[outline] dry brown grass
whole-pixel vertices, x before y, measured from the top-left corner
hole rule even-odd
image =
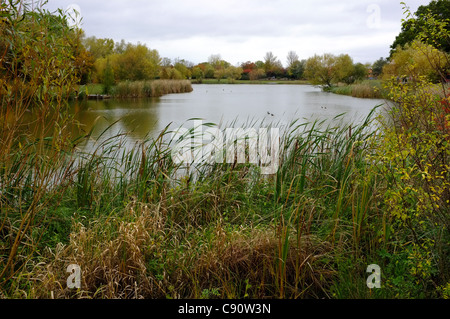
[[[333,273],[321,260],[323,256],[330,255],[330,247],[324,241],[317,241],[312,237],[304,237],[299,244],[295,238],[290,241],[289,250],[285,264],[284,276],[280,278],[280,270],[283,264],[280,254],[281,244],[279,235],[273,230],[255,228],[227,233],[218,227],[214,241],[209,248],[200,255],[196,266],[193,270],[196,278],[203,279],[197,284],[204,289],[214,288],[214,284],[221,289],[221,298],[243,298],[247,296],[254,298],[272,298],[278,296],[282,298],[320,297],[326,295],[323,288],[332,277]]]
[[[101,218],[86,225],[76,223],[68,245],[59,245],[53,250],[48,250],[43,262],[33,266],[24,281],[33,282],[32,289],[27,292],[27,297],[38,298],[99,298],[103,299],[158,298],[202,298],[206,291],[216,289],[220,298],[264,298],[278,296],[282,290],[284,296],[293,298],[326,296],[324,289],[333,275],[327,264],[321,261],[323,256],[330,255],[331,248],[328,244],[310,237],[302,238],[299,243],[293,234],[286,262],[284,279],[280,281],[280,271],[282,263],[280,257],[280,237],[276,229],[241,227],[229,229],[221,222],[206,228],[180,228],[176,225],[166,225],[164,215],[159,208],[134,203],[127,208],[125,214],[120,218]],[[67,288],[66,280],[70,274],[65,272],[69,264],[80,265],[82,273],[81,290],[71,290]]]
[[[34,271],[38,273],[36,278],[43,290],[35,292],[37,298],[66,298],[70,297],[85,298],[127,299],[132,298],[142,298],[153,295],[158,296],[158,284],[152,277],[147,275],[146,261],[157,248],[153,239],[162,229],[163,219],[158,209],[152,209],[144,205],[135,206],[131,204],[122,218],[100,219],[92,222],[87,226],[77,223],[71,235],[70,242],[67,246],[59,245],[55,251],[48,251],[47,259],[49,263],[38,265]],[[69,274],[64,272],[71,263],[81,266],[82,276],[82,289],[76,292],[67,289],[66,280]]]

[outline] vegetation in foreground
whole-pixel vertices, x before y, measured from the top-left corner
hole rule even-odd
[[[343,125],[337,119],[333,125],[292,123],[283,137],[281,165],[276,175],[268,177],[260,174],[258,167],[248,164],[220,164],[191,167],[188,175],[178,175],[180,166],[173,163],[170,144],[164,144],[164,134],[125,152],[121,146],[121,137],[111,138],[99,144],[95,152],[67,157],[58,152],[56,168],[54,158],[47,158],[39,166],[54,168],[47,175],[30,176],[39,159],[17,156],[2,190],[2,211],[9,213],[3,216],[2,238],[3,296],[10,298],[334,298],[434,298],[448,295],[448,216],[447,183],[434,175],[447,174],[440,163],[430,162],[425,168],[427,175],[414,164],[415,157],[428,159],[436,144],[427,144],[435,135],[421,137],[425,148],[422,153],[404,145],[402,137],[374,131],[370,120],[358,127]],[[371,291],[366,287],[367,265],[376,263],[383,269],[383,288]],[[66,268],[72,263],[82,268],[82,284],[79,290],[68,289]],[[25,208],[33,209],[34,215],[20,214]],[[12,254],[16,238],[20,238],[16,254]],[[449,156],[447,147],[442,162]],[[56,185],[45,184],[56,180]],[[397,152],[402,147],[401,158]]]
[[[396,102],[387,115],[376,117],[374,113],[361,125],[347,125],[338,116],[332,124],[292,122],[283,132],[279,171],[273,176],[262,176],[258,167],[248,164],[205,164],[183,167],[174,163],[171,156],[172,145],[167,132],[124,151],[124,135],[98,141],[97,150],[87,154],[77,151],[77,145],[87,137],[71,137],[66,128],[73,122],[65,111],[66,97],[78,86],[82,72],[72,73],[80,67],[72,58],[77,38],[64,17],[32,12],[23,19],[19,10],[3,13],[11,23],[2,24],[0,46],[5,49],[1,68],[0,154],[0,296],[6,298],[395,298],[448,298],[450,294],[449,246],[450,178],[450,99],[429,90],[430,79],[418,74],[405,84],[394,77],[385,83],[390,99]],[[366,284],[366,267],[376,263],[382,268],[382,289],[369,290]],[[78,264],[82,269],[81,288],[73,291],[67,287],[67,266]],[[26,122],[28,107],[35,107],[39,115],[36,126]],[[425,21],[429,30],[444,30],[440,22],[428,16]],[[22,31],[35,28],[44,33],[38,42],[35,33]],[[42,52],[36,60],[28,52]]]

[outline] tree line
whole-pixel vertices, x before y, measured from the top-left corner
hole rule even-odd
[[[148,48],[147,45],[139,43],[135,44],[127,43],[123,40],[115,43],[112,39],[104,39],[93,36],[82,39],[86,49],[91,55],[91,75],[90,80],[95,83],[104,83],[109,84],[114,82],[159,79],[191,79],[200,83],[205,79],[227,80],[231,82],[238,80],[254,80],[281,78],[293,80],[310,80],[314,83],[330,85],[336,81],[342,81],[346,83],[351,83],[368,77],[375,65],[369,64],[355,63],[351,57],[347,54],[336,56],[329,54],[321,56],[317,55],[308,59],[301,59],[295,51],[290,51],[286,58],[285,67],[280,59],[271,52],[267,52],[261,61],[248,61],[235,65],[223,59],[220,54],[211,54],[206,61],[198,64],[179,58],[173,60],[166,57],[161,57],[157,50]]]

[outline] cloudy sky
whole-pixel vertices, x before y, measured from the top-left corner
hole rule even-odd
[[[358,62],[373,62],[379,58],[388,56],[391,44],[400,31],[403,14],[401,0],[195,0],[49,0],[45,8],[52,10],[57,8],[66,9],[72,7],[78,8],[82,17],[82,27],[88,36],[95,36],[101,38],[111,38],[117,41],[124,39],[128,42],[142,42],[152,49],[157,49],[162,57],[185,59],[197,63],[206,61],[211,54],[220,54],[223,59],[235,65],[241,62],[262,60],[266,52],[271,51],[285,64],[287,53],[295,50],[302,60],[316,54],[331,53],[335,54],[348,53]],[[430,0],[404,0],[414,13],[419,6],[428,4]]]

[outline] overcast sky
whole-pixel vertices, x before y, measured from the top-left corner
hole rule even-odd
[[[145,43],[149,48],[158,50],[162,57],[185,59],[197,63],[206,61],[211,54],[220,54],[223,59],[233,64],[237,64],[241,62],[262,60],[266,52],[272,51],[285,66],[287,53],[292,50],[297,52],[301,59],[305,59],[316,54],[331,53],[336,54],[347,53],[353,57],[356,62],[373,62],[379,58],[388,56],[391,45],[400,31],[403,14],[401,0],[153,0],[49,0],[45,8],[50,9],[76,7],[81,12],[83,28],[88,36],[95,36],[101,38],[111,38],[117,41],[124,39],[128,42],[137,43]],[[414,13],[420,5],[428,5],[430,0],[404,0]]]

